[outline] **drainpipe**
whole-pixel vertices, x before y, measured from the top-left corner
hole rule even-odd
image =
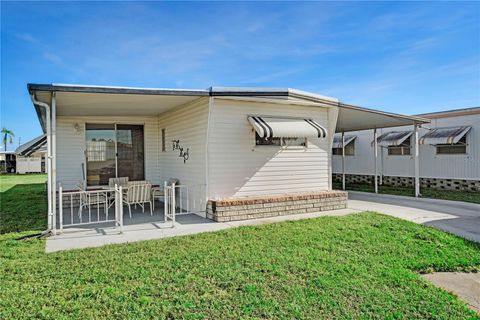
[[[51,123],[50,113],[51,109],[49,105],[46,103],[36,100],[34,94],[31,94],[31,100],[34,105],[45,108],[46,116],[46,126],[47,148],[47,192],[48,198],[47,196],[48,212],[48,227],[47,231],[51,231],[53,227],[52,219],[53,215],[52,206],[52,194],[51,196],[52,188],[52,157],[51,134]]]

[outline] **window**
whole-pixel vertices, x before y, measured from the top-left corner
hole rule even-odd
[[[354,156],[355,150],[355,141],[353,140],[345,146],[345,155],[348,156]],[[332,150],[332,154],[335,155],[342,155],[342,148],[333,148]]]
[[[397,155],[401,156],[406,155],[410,155],[411,153],[411,140],[409,136],[401,145],[395,146],[388,146],[388,155]]]
[[[119,177],[129,177],[130,180],[144,180],[144,131],[143,125],[109,124],[88,124],[86,126],[86,158],[87,185],[90,186],[108,184],[110,178]]]
[[[306,138],[280,138],[276,137],[270,138],[263,138],[258,135],[258,133],[255,133],[256,141],[256,145],[258,146],[262,145],[283,146],[306,146]]]
[[[161,138],[162,148],[162,152],[166,152],[166,144],[165,129],[162,129],[161,132]]]
[[[455,144],[450,144],[436,145],[436,150],[437,154],[466,154],[467,150],[466,135],[465,135]]]

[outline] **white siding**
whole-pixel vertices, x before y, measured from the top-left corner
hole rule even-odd
[[[209,138],[209,198],[216,198],[260,195],[265,194],[279,194],[293,192],[328,190],[329,186],[329,167],[330,139],[309,139],[308,148],[300,147],[294,147],[284,148],[272,146],[255,146],[255,133],[247,119],[247,115],[283,116],[312,118],[326,128],[330,128],[328,108],[321,107],[301,106],[254,102],[247,102],[219,99],[215,98],[211,112],[211,118]]]
[[[159,155],[160,179],[161,183],[173,177],[179,179],[181,185],[204,185],[206,181],[206,143],[208,116],[208,99],[200,99],[202,100],[187,104],[165,113],[159,116],[159,144],[161,144],[161,135],[162,129],[165,129],[165,138],[166,148],[165,152],[161,152],[161,145],[159,145],[160,150]],[[189,159],[184,163],[183,158],[179,157],[179,150],[172,150],[172,140],[179,140],[179,145],[185,149],[189,148]]]
[[[16,172],[20,174],[29,173],[40,173],[41,171],[41,162],[42,158],[40,157],[27,157],[17,156],[16,159]]]
[[[76,184],[82,181],[82,165],[85,161],[85,151],[86,147],[85,140],[85,132],[84,128],[86,123],[111,123],[140,124],[144,124],[145,166],[145,178],[155,183],[159,183],[158,152],[159,143],[158,124],[157,117],[57,117],[57,183],[61,183],[65,190],[75,188]],[[76,123],[82,129],[77,133],[74,127]]]
[[[455,126],[464,126],[469,125],[473,127],[467,135],[467,140],[468,146],[466,155],[437,155],[435,146],[428,145],[420,145],[419,155],[420,157],[420,176],[428,178],[473,179],[480,180],[480,115],[470,115],[445,118],[432,119],[430,123],[424,126],[431,128]],[[370,175],[374,174],[373,158],[373,147],[370,145],[373,140],[373,130],[347,133],[357,135],[355,146],[355,156],[346,156],[346,174],[355,174]],[[386,149],[383,150],[383,161],[379,159],[379,173],[383,171],[383,175],[390,176],[395,176],[410,177],[414,175],[414,170],[413,147],[411,156],[389,156]],[[333,173],[341,173],[341,156],[333,156]],[[406,126],[379,130],[379,135],[385,132],[392,131],[413,130],[412,126]],[[422,128],[419,132],[420,137],[424,135],[428,130]]]

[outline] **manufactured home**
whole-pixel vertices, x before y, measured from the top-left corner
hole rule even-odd
[[[400,115],[349,105],[334,98],[292,89],[213,87],[206,89],[161,89],[48,84],[28,84],[28,90],[46,136],[49,206],[49,228],[53,231],[68,225],[93,223],[105,216],[104,222],[123,223],[123,208],[128,206],[129,214],[133,220],[136,215],[134,207],[153,203],[152,218],[175,219],[176,214],[196,213],[215,221],[229,221],[344,208],[346,204],[346,192],[332,190],[332,147],[335,133],[368,129],[412,125],[416,128],[430,120],[421,117]]]
[[[416,116],[429,119],[430,123],[424,125],[419,128],[419,171],[421,187],[445,190],[480,191],[480,107],[475,108],[459,109],[418,115]],[[415,174],[413,126],[398,126],[400,127],[384,128],[378,130],[379,159],[377,165],[379,183],[388,185],[401,186],[413,186]],[[373,183],[375,168],[373,137],[373,130],[364,130],[344,133],[346,157],[342,157],[342,138],[340,134],[335,135],[332,152],[333,156],[333,167],[334,181],[341,183],[343,171],[347,183]]]
[[[45,173],[45,167],[46,145],[47,143],[45,134],[44,134],[21,145],[15,150],[16,156],[16,172],[20,174],[33,173]]]

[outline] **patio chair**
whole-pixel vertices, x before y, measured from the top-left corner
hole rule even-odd
[[[156,199],[160,200],[160,199],[165,197],[165,191],[163,187],[156,187],[152,188],[152,194],[153,206],[155,205],[155,201]],[[166,185],[168,186],[172,186],[173,184],[178,185],[179,183],[179,179],[175,178],[170,178],[167,183]]]
[[[120,177],[116,178],[109,178],[109,187],[114,189],[115,185],[120,186],[124,188],[128,186],[129,180],[129,178],[127,177]]]
[[[145,207],[144,207],[147,202],[150,206],[150,212],[152,216],[153,214],[152,200],[151,193],[152,185],[148,183],[141,183],[143,184],[135,183],[131,183],[127,188],[126,193],[123,198],[123,203],[127,205],[129,210],[129,217],[132,218],[131,209],[131,205],[138,205],[142,207],[142,212],[144,212]]]
[[[119,177],[117,178],[109,178],[109,182],[108,185],[110,189],[114,189],[115,187],[115,185],[120,186],[125,189],[128,187],[129,179],[128,177]],[[114,203],[115,199],[115,195],[112,191],[109,195],[108,206],[109,209]]]
[[[83,220],[82,217],[83,208],[91,209],[92,206],[103,206],[106,217],[108,217],[108,207],[109,209],[108,201],[108,197],[103,194],[98,194],[92,195],[85,190],[83,184],[77,184],[77,188],[79,189],[79,205],[78,216],[80,220]]]

